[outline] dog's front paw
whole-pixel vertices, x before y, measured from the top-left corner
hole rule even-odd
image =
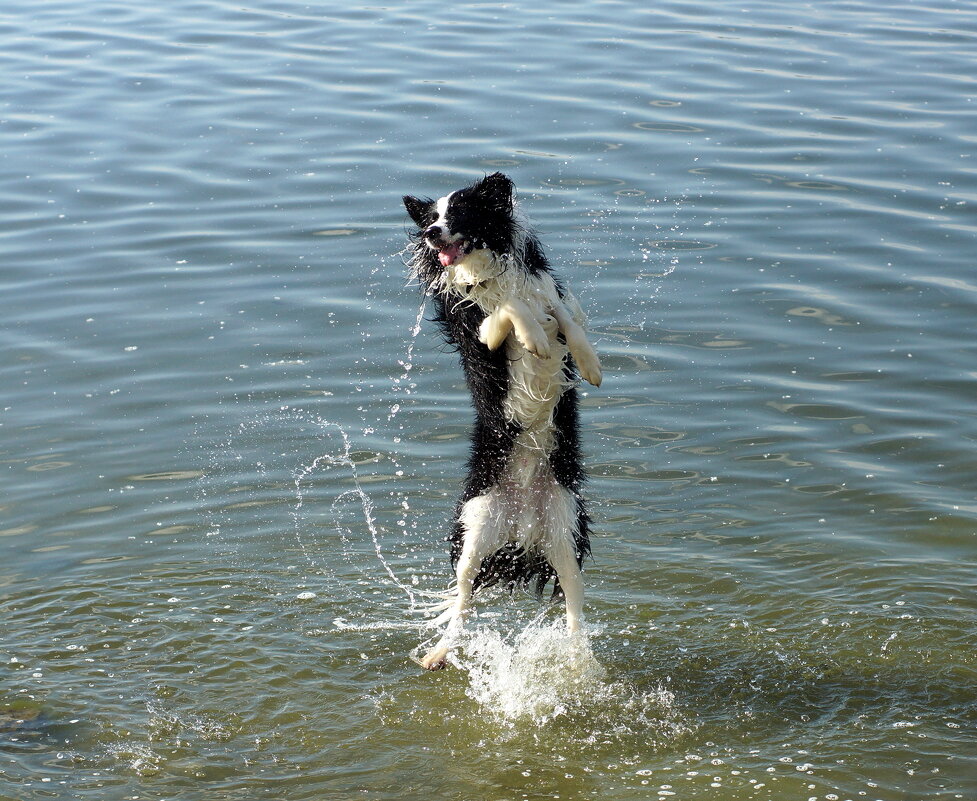
[[[591,350],[588,352],[576,354],[577,367],[581,377],[595,387],[600,387],[602,380],[602,371],[601,364],[596,354]]]
[[[521,331],[517,327],[517,336],[525,349],[531,354],[541,359],[548,359],[551,354],[551,349],[550,340],[544,328],[535,320],[528,320]]]
[[[479,341],[486,345],[492,351],[496,350],[505,340],[512,328],[512,323],[510,318],[502,312],[497,310],[483,319],[479,329]]]

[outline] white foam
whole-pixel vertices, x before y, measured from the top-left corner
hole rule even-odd
[[[612,721],[618,726],[633,727],[633,731],[664,728],[674,733],[680,727],[673,708],[674,696],[662,687],[643,692],[624,681],[614,681],[592,652],[589,634],[568,635],[563,620],[550,623],[533,622],[509,640],[489,625],[476,625],[463,634],[458,647],[449,656],[450,663],[467,674],[468,686],[465,693],[498,722],[505,725],[527,724],[541,726],[561,717],[593,720],[599,727]]]

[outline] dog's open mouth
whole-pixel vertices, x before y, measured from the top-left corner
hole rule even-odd
[[[440,244],[436,245],[440,264],[444,267],[449,267],[469,252],[469,247],[467,241],[461,240],[454,243]]]
[[[452,265],[460,258],[463,253],[463,248],[462,243],[452,243],[439,249],[438,254],[440,263],[444,268]]]

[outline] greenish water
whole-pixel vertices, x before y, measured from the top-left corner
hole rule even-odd
[[[350,4],[41,2],[0,10],[2,337],[0,376],[0,799],[556,799],[969,799],[977,796],[977,530],[975,319],[977,5],[968,2],[662,3]],[[511,174],[554,262],[588,309],[606,380],[583,399],[596,537],[586,575],[591,654],[569,652],[557,610],[524,598],[489,597],[453,669],[426,675],[409,657],[432,634],[418,609],[449,581],[442,537],[459,485],[470,413],[456,358],[443,352],[403,274],[404,192],[436,196],[495,168]]]

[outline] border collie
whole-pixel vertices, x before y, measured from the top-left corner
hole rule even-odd
[[[456,584],[442,608],[448,609],[434,624],[448,622],[444,635],[420,662],[425,669],[440,669],[469,612],[474,591],[500,583],[509,588],[532,586],[538,594],[554,578],[553,597],[565,596],[568,631],[573,634],[580,630],[583,604],[582,562],[590,554],[589,519],[580,488],[585,478],[579,446],[577,374],[596,387],[601,383],[601,364],[583,329],[584,316],[578,301],[552,273],[537,236],[529,229],[515,206],[513,181],[499,172],[436,200],[405,196],[403,202],[417,229],[411,232],[407,263],[412,275],[434,301],[436,321],[446,342],[458,351],[475,411],[468,471],[449,537]]]

